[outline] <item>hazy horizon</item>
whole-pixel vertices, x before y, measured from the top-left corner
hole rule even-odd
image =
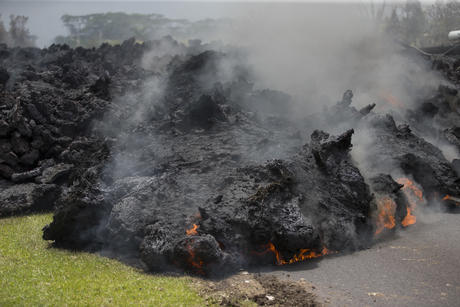
[[[258,12],[262,7],[271,6],[279,7],[296,6],[303,9],[307,6],[337,5],[342,6],[355,6],[357,11],[363,10],[370,1],[346,1],[340,0],[323,2],[319,1],[253,1],[249,2],[239,1],[158,1],[138,0],[134,1],[126,0],[104,0],[92,1],[82,0],[78,1],[72,0],[22,0],[18,1],[0,1],[0,13],[4,24],[8,25],[9,15],[24,15],[29,17],[28,26],[32,34],[37,36],[37,47],[44,47],[51,44],[56,36],[68,34],[60,18],[64,14],[77,15],[112,12],[139,13],[146,14],[153,13],[160,14],[172,19],[187,19],[193,21],[210,18],[215,19],[240,16],[242,11],[248,16]],[[387,5],[402,1],[387,1]],[[421,1],[425,3],[434,1]]]

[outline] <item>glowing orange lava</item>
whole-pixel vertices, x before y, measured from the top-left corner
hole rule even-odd
[[[446,200],[450,200],[455,202],[455,205],[460,206],[460,198],[453,197],[449,195],[447,195],[441,200],[445,201]]]
[[[402,177],[396,180],[399,184],[403,184],[405,186],[401,189],[405,192],[410,192],[409,191],[413,194],[411,195],[410,193],[406,193],[406,196],[408,196],[410,201],[412,200],[415,202],[419,200],[419,201],[423,202],[424,200],[423,194],[422,190],[417,187],[414,182],[407,178]],[[416,199],[413,198],[415,197]]]
[[[403,108],[404,106],[398,99],[389,93],[384,91],[382,91],[381,93],[380,91],[380,95],[386,102],[390,103],[393,107],[399,108]]]
[[[407,207],[407,214],[401,223],[403,225],[401,226],[407,227],[416,223],[416,216],[412,215],[411,212],[411,208],[409,207]]]
[[[396,180],[399,184],[403,184],[405,186],[401,189],[404,192],[409,203],[407,206],[407,214],[401,224],[405,227],[412,225],[416,223],[416,217],[413,213],[418,204],[425,202],[422,190],[416,186],[414,182],[407,178],[402,177]]]
[[[272,242],[270,242],[265,246],[267,250],[263,252],[259,253],[255,253],[259,255],[265,254],[268,251],[274,253],[276,260],[276,264],[279,265],[284,265],[302,261],[309,259],[321,257],[335,252],[330,251],[325,247],[320,251],[322,252],[317,252],[310,249],[301,249],[299,253],[294,255],[291,259],[287,260],[284,260],[281,255]]]
[[[378,207],[379,209],[379,213],[377,217],[376,226],[376,230],[375,235],[379,234],[385,229],[393,229],[396,225],[395,218],[396,204],[390,197],[384,197],[377,200]]]
[[[186,230],[186,234],[189,236],[194,235],[198,235],[197,229],[200,227],[196,224],[193,224],[192,228]]]
[[[189,264],[196,268],[198,273],[200,274],[204,274],[203,270],[202,270],[204,262],[200,259],[196,257],[195,253],[191,245],[187,245],[187,249],[189,254],[188,260],[187,258]]]

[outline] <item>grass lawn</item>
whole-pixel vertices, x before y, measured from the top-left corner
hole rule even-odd
[[[137,305],[160,306],[205,306],[205,301],[190,287],[192,280],[186,277],[167,277],[159,275],[149,275],[114,260],[87,253],[75,252],[49,248],[49,243],[41,239],[42,227],[50,222],[53,217],[49,214],[38,215],[0,219],[0,306],[22,305],[33,306],[41,305],[64,306],[115,306]]]

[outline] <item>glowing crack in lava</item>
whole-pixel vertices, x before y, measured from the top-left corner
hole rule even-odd
[[[460,206],[460,198],[453,197],[449,195],[447,195],[442,199],[443,201],[450,200],[454,202],[456,206]]]
[[[425,202],[422,190],[416,186],[414,182],[407,178],[403,177],[396,180],[399,184],[403,184],[404,186],[402,189],[409,203],[407,206],[407,214],[401,223],[405,227],[412,225],[416,223],[416,216],[413,214],[417,205]]]
[[[378,199],[377,201],[379,212],[376,222],[376,228],[375,235],[379,234],[385,229],[391,229],[396,226],[395,217],[396,205],[394,201],[389,197],[385,196],[385,197]]]
[[[204,264],[204,262],[196,256],[194,251],[191,245],[187,245],[187,250],[189,254],[189,256],[187,260],[188,263],[198,271],[196,272],[203,275],[204,273],[202,269]]]
[[[281,255],[272,242],[270,242],[262,247],[266,249],[261,252],[253,252],[254,254],[259,255],[263,255],[268,252],[272,252],[275,256],[277,265],[282,265],[291,264],[297,262],[306,261],[304,260],[316,258],[335,253],[335,252],[329,250],[325,247],[319,252],[309,249],[300,249],[299,253],[295,254],[292,258],[288,260],[284,260]]]

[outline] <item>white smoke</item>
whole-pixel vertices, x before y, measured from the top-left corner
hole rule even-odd
[[[382,25],[364,13],[360,5],[297,3],[290,4],[272,3],[264,3],[247,7],[235,6],[235,15],[240,15],[234,21],[233,30],[215,35],[231,45],[240,46],[247,50],[249,65],[254,69],[256,85],[262,88],[270,88],[284,91],[296,97],[304,111],[309,113],[321,110],[324,105],[335,103],[345,90],[352,89],[355,93],[355,105],[362,106],[372,102],[378,103],[380,111],[392,106],[382,97],[389,93],[405,106],[410,106],[419,95],[436,87],[441,81],[440,76],[431,70],[427,63],[401,54],[401,47],[385,35]]]

